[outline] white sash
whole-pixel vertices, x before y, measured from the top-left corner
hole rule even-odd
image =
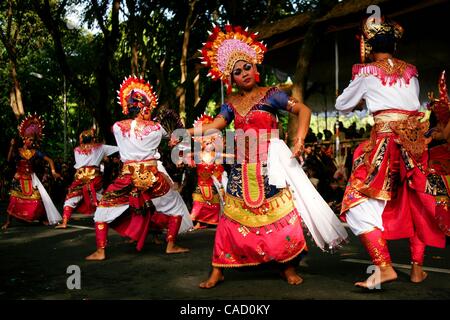
[[[49,223],[51,225],[57,224],[58,222],[62,221],[62,218],[47,192],[44,187],[35,173],[32,173],[31,178],[32,176],[32,183],[33,187],[37,187],[41,196],[46,212]]]
[[[282,188],[288,186],[293,194],[294,203],[302,219],[318,247],[324,251],[334,249],[344,242],[348,236],[347,232],[335,214],[314,187],[296,159],[292,157],[292,152],[284,142],[277,138],[271,138],[268,153],[268,170],[269,184]]]

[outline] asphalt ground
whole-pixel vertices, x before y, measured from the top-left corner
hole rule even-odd
[[[349,243],[333,254],[321,252],[307,235],[309,251],[297,269],[304,281],[300,286],[291,286],[282,280],[277,269],[262,267],[225,269],[225,281],[214,288],[207,290],[198,288],[198,284],[206,279],[211,269],[211,258],[215,229],[209,228],[186,233],[179,237],[179,244],[192,249],[189,253],[169,255],[164,253],[165,245],[156,245],[148,240],[143,250],[138,252],[112,229],[109,233],[109,242],[106,261],[85,261],[84,257],[96,250],[92,217],[75,214],[70,228],[63,230],[35,223],[22,223],[15,220],[8,230],[0,232],[0,300],[195,300],[406,300],[450,300],[450,249],[426,248],[425,264],[429,276],[421,285],[409,282],[409,244],[406,239],[388,242],[392,258],[399,277],[397,281],[383,285],[380,290],[365,290],[354,287],[352,283],[365,279],[369,274],[365,272],[371,263],[358,239],[350,234]],[[1,208],[0,223],[6,219],[4,202]],[[74,271],[73,267],[79,271],[79,283],[73,280]],[[79,284],[79,288],[73,288],[74,284]]]

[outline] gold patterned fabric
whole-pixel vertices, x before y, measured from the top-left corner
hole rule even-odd
[[[273,223],[287,215],[294,210],[294,205],[291,192],[286,188],[281,192],[274,196],[265,200],[265,202],[259,208],[249,208],[241,198],[234,197],[227,193],[225,196],[224,214],[233,220],[249,227],[259,227]]]

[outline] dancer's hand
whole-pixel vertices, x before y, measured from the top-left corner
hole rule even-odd
[[[58,180],[63,180],[62,176],[58,173],[56,171],[52,171],[52,175],[55,180],[60,179]]]
[[[302,154],[304,149],[304,141],[303,139],[298,137],[295,141],[295,143],[292,150],[293,156],[291,157],[296,157],[300,159],[301,159]]]

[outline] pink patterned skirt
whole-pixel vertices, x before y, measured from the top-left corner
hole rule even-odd
[[[272,224],[261,227],[254,228],[244,226],[224,215],[221,216],[219,222],[216,232],[213,254],[212,265],[215,267],[233,267],[254,266],[259,264],[273,261],[283,263],[290,261],[300,254],[303,250],[307,249],[302,228],[301,219],[296,209],[290,213]]]

